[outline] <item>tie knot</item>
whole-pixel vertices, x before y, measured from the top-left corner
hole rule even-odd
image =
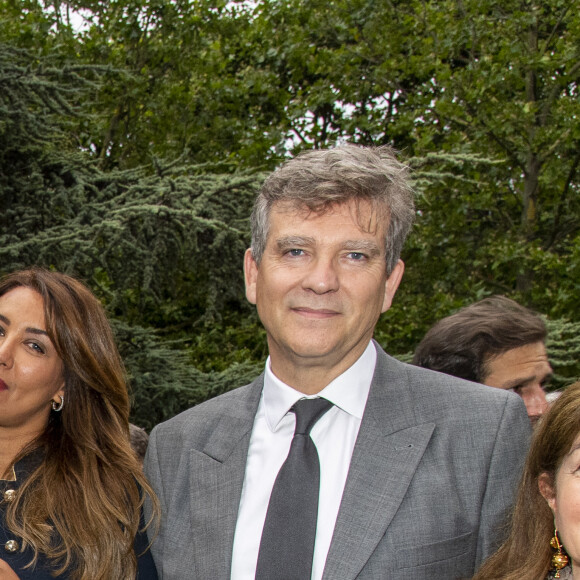
[[[330,401],[322,398],[316,398],[314,399],[302,399],[296,402],[291,409],[296,415],[296,420],[295,435],[300,434],[308,435],[314,425],[333,405]]]

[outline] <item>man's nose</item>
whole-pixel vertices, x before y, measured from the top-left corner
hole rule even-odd
[[[527,412],[529,416],[535,416],[542,415],[547,409],[549,405],[547,401],[545,392],[543,388],[540,384],[535,384],[527,388],[525,393],[521,394],[526,406]]]
[[[337,269],[337,265],[333,259],[329,257],[318,257],[312,262],[308,271],[303,280],[303,287],[319,294],[337,290],[339,286],[339,278]]]

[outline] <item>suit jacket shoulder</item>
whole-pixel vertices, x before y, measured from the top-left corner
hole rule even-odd
[[[245,426],[250,418],[253,420],[259,401],[263,384],[263,375],[259,375],[252,383],[232,390],[189,409],[158,425],[153,429],[151,436],[161,443],[166,441],[168,448],[183,450],[180,446],[191,444],[199,446],[204,440],[208,440],[216,432],[221,432],[222,428],[226,427],[225,431],[231,431],[232,423],[237,424],[241,422]]]
[[[184,578],[228,578],[231,565],[231,551],[243,481],[246,459],[254,417],[260,400],[263,380],[261,375],[252,383],[229,392],[190,409],[155,427],[151,434],[144,466],[145,472],[158,496],[161,509],[161,524],[157,535],[152,536],[152,552],[161,579],[180,580]]]
[[[482,559],[489,555],[501,538],[498,529],[511,505],[527,447],[530,426],[521,399],[516,395],[401,363],[378,349],[377,365],[355,448],[324,574],[324,580],[368,579],[398,577],[451,579],[471,577]]]

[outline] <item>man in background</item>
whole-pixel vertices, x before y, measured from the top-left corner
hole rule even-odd
[[[547,331],[544,321],[536,314],[512,300],[502,296],[493,296],[474,303],[439,321],[429,330],[415,351],[412,364],[486,385],[515,392],[524,400],[530,421],[534,424],[548,408],[545,389],[552,376],[552,369],[549,363],[545,346]]]
[[[145,457],[148,444],[149,437],[146,431],[142,428],[131,423],[129,425],[130,443],[132,448],[141,464],[143,463]]]

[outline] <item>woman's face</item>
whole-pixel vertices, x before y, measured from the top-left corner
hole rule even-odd
[[[42,431],[47,424],[52,400],[60,402],[59,396],[64,394],[63,364],[46,332],[43,298],[36,291],[23,287],[16,287],[0,297],[0,430],[12,429],[14,433],[34,434]]]
[[[548,503],[553,513],[561,542],[569,555],[575,568],[580,570],[580,433],[574,441],[571,449],[564,459],[556,474],[555,485],[552,486],[546,474],[542,474],[539,479],[540,491]]]

